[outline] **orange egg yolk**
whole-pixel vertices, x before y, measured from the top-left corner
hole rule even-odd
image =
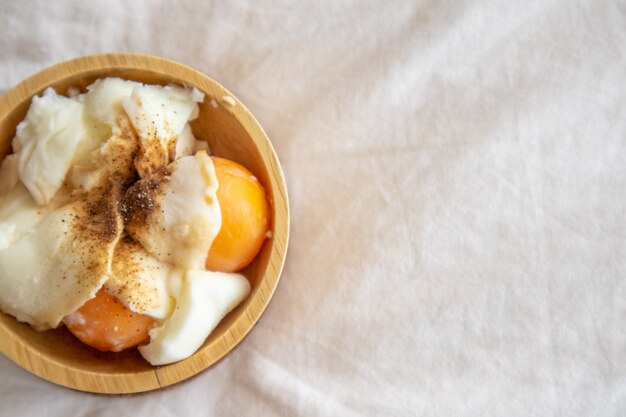
[[[238,271],[248,265],[255,257],[261,248],[265,239],[269,224],[269,204],[263,187],[253,174],[241,165],[227,159],[212,157],[218,182],[217,196],[222,214],[222,226],[209,251],[206,263],[206,268],[213,271],[230,272]]]
[[[84,343],[98,350],[118,352],[137,345],[148,339],[148,332],[155,324],[154,319],[148,316],[132,312],[121,303],[118,299],[103,288],[95,296],[76,311],[63,319],[64,323],[71,333]]]

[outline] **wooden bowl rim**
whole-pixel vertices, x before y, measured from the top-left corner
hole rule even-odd
[[[274,198],[272,207],[274,220],[273,241],[266,269],[261,277],[258,290],[250,295],[251,299],[247,307],[232,325],[218,338],[211,343],[205,345],[192,356],[179,362],[138,372],[118,373],[99,373],[76,368],[49,357],[29,345],[28,341],[15,334],[0,320],[0,352],[21,367],[42,378],[59,385],[82,391],[106,394],[134,393],[158,389],[183,381],[207,369],[228,354],[252,329],[266,308],[277,286],[285,262],[289,236],[289,214],[287,190],[282,170],[277,156],[268,137],[252,114],[230,91],[208,76],[190,67],[165,58],[142,54],[122,53],[108,53],[78,57],[52,65],[26,78],[0,97],[0,125],[4,124],[6,118],[15,108],[47,88],[67,78],[92,73],[117,70],[146,71],[163,77],[179,79],[187,85],[194,86],[209,96],[217,98],[230,95],[236,105],[224,106],[243,126],[249,134],[258,150],[267,171]]]

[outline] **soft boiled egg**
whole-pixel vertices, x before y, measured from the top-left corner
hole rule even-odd
[[[104,290],[78,310],[65,318],[64,323],[82,341],[100,350],[119,351],[146,341],[149,334],[149,344],[138,347],[141,355],[153,365],[162,365],[184,359],[195,352],[223,317],[227,314],[249,294],[250,286],[245,277],[239,274],[206,271],[201,266],[206,261],[209,245],[219,229],[221,215],[216,193],[217,183],[212,158],[199,151],[196,155],[182,158],[173,163],[160,175],[152,175],[137,182],[127,190],[122,205],[128,236],[120,240],[115,249],[110,275]],[[186,233],[176,233],[176,227],[183,227]],[[121,324],[110,317],[117,314]],[[163,233],[164,228],[175,233]],[[183,267],[188,262],[192,267]]]
[[[34,100],[13,141],[13,152],[0,167],[0,308],[38,329],[56,328],[62,321],[80,340],[101,351],[117,351],[144,343],[138,350],[151,364],[160,365],[184,359],[196,351],[221,319],[248,295],[251,287],[243,275],[235,273],[253,260],[265,240],[269,224],[269,203],[260,182],[247,169],[231,161],[207,156],[208,146],[195,138],[187,121],[195,118],[204,95],[197,90],[175,86],[154,86],[108,77],[89,86],[86,93],[64,98],[50,88]]]

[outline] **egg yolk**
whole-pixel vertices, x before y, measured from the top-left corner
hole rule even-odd
[[[230,272],[238,271],[249,264],[260,250],[266,237],[269,223],[269,204],[263,187],[252,173],[242,166],[232,161],[216,157],[212,157],[218,182],[217,196],[222,214],[222,226],[211,246],[206,263],[206,268],[213,271]]]
[[[75,312],[65,317],[63,321],[70,332],[80,340],[86,344],[101,351],[107,351],[118,352],[137,345],[148,339],[148,332],[155,324],[154,319],[148,316],[132,312],[121,303],[116,297],[109,293],[103,288],[97,293],[95,297],[86,303]]]

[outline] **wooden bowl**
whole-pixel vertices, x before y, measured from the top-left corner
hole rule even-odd
[[[38,376],[60,385],[79,390],[100,393],[131,393],[158,389],[184,380],[204,370],[222,358],[242,340],[255,324],[268,304],[278,282],[286,255],[289,230],[288,202],[285,183],[278,159],[267,136],[250,112],[225,88],[204,74],[185,66],[162,58],[130,54],[105,54],[79,58],[54,65],[24,80],[0,98],[0,160],[9,153],[16,126],[25,116],[33,96],[40,94],[46,87],[54,87],[58,93],[65,93],[69,87],[84,88],[98,78],[111,76],[153,84],[177,83],[196,87],[206,95],[197,120],[192,123],[192,130],[197,138],[208,141],[213,154],[237,161],[253,172],[265,187],[271,203],[273,237],[267,240],[257,258],[242,273],[249,279],[252,289],[248,298],[224,318],[197,352],[185,360],[167,366],[153,367],[141,357],[135,349],[119,353],[101,353],[82,344],[63,327],[55,330],[39,332],[7,315],[0,313],[0,351],[20,366]]]

